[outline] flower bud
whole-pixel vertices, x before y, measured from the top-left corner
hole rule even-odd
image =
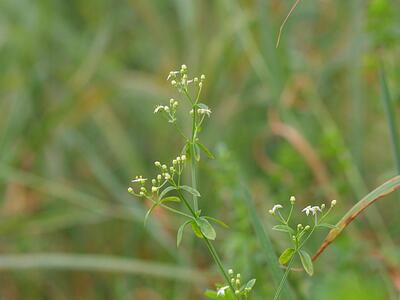
[[[232,269],[229,269],[228,272],[229,275],[233,275],[233,273],[234,273]]]
[[[332,200],[331,203],[331,207],[334,207],[337,203],[337,201],[336,200]]]
[[[321,207],[321,209],[324,209],[325,208],[325,204],[322,204]]]
[[[174,80],[172,80],[171,83],[172,86],[176,86],[177,84],[178,83]]]
[[[310,228],[310,226],[308,224],[306,227],[305,225],[305,230],[309,230]]]
[[[291,196],[290,199],[291,204],[293,205],[294,204],[296,200],[295,196]]]
[[[128,191],[129,193],[133,193],[133,188],[132,187],[128,187]]]
[[[182,161],[185,161],[186,159],[186,155],[182,155],[181,158]]]
[[[202,74],[200,78],[201,80],[205,80],[205,78],[206,78],[204,74]]]
[[[155,185],[156,185],[157,181],[154,179],[152,179],[152,184]]]
[[[152,186],[152,192],[154,193],[158,191],[158,188],[156,186]]]
[[[160,167],[161,165],[162,164],[158,161],[157,161],[154,163],[156,167]]]

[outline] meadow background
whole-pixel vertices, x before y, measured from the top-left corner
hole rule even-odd
[[[203,160],[200,170],[201,205],[206,212],[225,221],[231,229],[218,229],[217,247],[226,266],[241,272],[244,278],[255,277],[254,299],[270,299],[275,291],[263,244],[254,230],[255,217],[263,225],[277,252],[285,248],[283,236],[269,229],[275,223],[266,211],[275,203],[288,201],[290,195],[296,195],[300,206],[338,199],[337,211],[329,220],[335,223],[361,196],[400,172],[392,146],[396,124],[390,127],[390,115],[398,118],[400,95],[400,2],[387,0],[303,0],[288,22],[279,49],[274,48],[279,27],[293,2],[288,0],[93,0],[83,1],[40,0],[2,0],[0,7],[0,299],[203,299],[202,292],[220,279],[203,244],[187,233],[178,251],[175,242],[176,230],[182,220],[157,209],[146,228],[142,223],[148,204],[129,195],[126,190],[134,174],[153,175],[153,160],[169,161],[180,151],[182,141],[162,119],[152,115],[155,105],[167,102],[171,96],[177,96],[166,80],[167,74],[184,63],[189,67],[189,74],[206,74],[204,101],[214,113],[202,132],[203,141],[217,155],[215,160]],[[289,283],[297,299],[399,300],[400,286],[400,196],[398,192],[369,208],[317,261],[312,279],[302,273],[291,274]],[[382,62],[391,98],[390,107],[386,111],[379,74]],[[326,233],[322,231],[308,247],[311,252],[315,251]],[[248,189],[252,197],[244,197],[243,189]]]

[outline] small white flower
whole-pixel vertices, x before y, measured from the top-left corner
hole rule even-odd
[[[275,214],[276,210],[283,208],[283,206],[279,204],[275,204],[277,205],[274,205],[272,209],[270,210],[269,211],[270,214]]]
[[[337,200],[332,200],[331,203],[331,207],[333,207],[337,204]]]
[[[290,199],[291,204],[294,204],[296,200],[295,196],[291,196]]]
[[[211,114],[212,113],[210,109],[207,109],[201,108],[196,111],[200,114],[206,114],[209,118]]]
[[[154,113],[157,113],[164,110],[164,106],[161,105],[157,105],[154,111]]]
[[[219,288],[217,292],[217,296],[225,296],[225,290],[229,288],[228,286],[224,286],[224,287]]]
[[[315,215],[318,211],[320,212],[322,211],[320,207],[318,206],[312,206],[310,205],[306,207],[301,211],[304,212],[305,212],[307,216],[311,213],[313,214],[311,215]]]
[[[140,184],[146,183],[144,182],[148,180],[146,178],[142,178],[140,175],[140,177],[136,177],[135,179],[130,182],[135,183],[142,183]]]

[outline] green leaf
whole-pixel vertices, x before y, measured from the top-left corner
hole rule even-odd
[[[216,236],[216,234],[215,230],[211,224],[210,224],[206,218],[202,217],[196,220],[196,221],[201,231],[206,238],[211,240],[215,240]]]
[[[204,153],[211,159],[215,159],[214,155],[211,152],[205,145],[199,142],[197,142],[197,144]]]
[[[203,217],[209,220],[213,221],[226,228],[230,228],[229,227],[227,224],[220,220],[212,217],[206,216]]]
[[[191,156],[191,149],[190,144],[188,141],[183,148],[182,150],[182,154],[185,154],[188,160],[190,160]]]
[[[201,196],[199,192],[195,189],[192,187],[184,185],[180,186],[180,189],[182,189],[190,193],[195,196],[199,197]]]
[[[331,224],[326,223],[325,223],[318,224],[318,227],[323,227],[327,228],[332,229],[336,228],[336,226]]]
[[[209,108],[206,104],[202,103],[198,103],[197,106],[197,107],[201,109],[205,109],[208,110]]]
[[[193,151],[193,155],[196,161],[199,162],[200,160],[200,149],[198,145],[197,144],[193,144],[192,151]]]
[[[163,190],[160,194],[159,198],[163,198],[165,195],[171,191],[176,190],[176,187],[174,186],[169,186]]]
[[[284,232],[288,232],[292,234],[292,235],[294,234],[294,230],[287,225],[276,225],[271,228],[274,230]]]
[[[169,202],[179,202],[182,200],[178,197],[174,196],[170,196],[165,198],[164,198],[160,200],[160,203]]]
[[[148,219],[153,210],[160,204],[158,203],[154,203],[151,207],[147,212],[144,219],[144,225],[146,225]]]
[[[248,281],[245,287],[245,288],[252,289],[254,286],[256,282],[256,279],[252,279]]]
[[[301,250],[298,252],[304,269],[310,277],[311,276],[313,275],[313,265],[312,260],[309,254],[304,250]]]
[[[195,234],[197,237],[202,238],[203,238],[203,235],[199,227],[196,223],[195,221],[191,221],[191,224],[192,230]]]
[[[188,221],[187,221],[180,226],[177,233],[177,246],[178,248],[182,240],[184,229],[186,226],[187,225],[193,221],[190,220]]]
[[[293,256],[295,252],[295,249],[291,248],[287,248],[287,249],[283,251],[279,258],[279,262],[281,265],[285,265],[286,264],[290,261]]]

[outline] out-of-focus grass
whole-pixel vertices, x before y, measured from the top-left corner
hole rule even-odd
[[[126,193],[129,180],[135,174],[150,174],[153,160],[170,160],[180,149],[171,129],[151,114],[154,106],[173,96],[165,78],[169,71],[185,62],[192,71],[208,75],[204,101],[213,109],[213,117],[202,133],[208,144],[222,149],[216,161],[204,164],[200,171],[200,184],[207,212],[224,220],[232,227],[219,232],[217,246],[222,249],[225,264],[257,278],[254,299],[265,299],[272,295],[274,288],[260,241],[253,231],[245,203],[231,192],[232,181],[220,171],[240,173],[251,192],[265,229],[270,225],[267,215],[262,213],[275,202],[283,202],[295,193],[301,205],[338,195],[338,210],[344,212],[367,192],[397,172],[391,158],[390,139],[380,99],[377,48],[384,60],[393,103],[393,115],[398,114],[400,68],[399,61],[399,4],[389,0],[353,1],[302,1],[287,23],[279,49],[274,49],[278,29],[292,2],[279,0],[233,1],[158,0],[90,1],[49,1],[4,0],[0,4],[0,190],[0,254],[32,255],[39,253],[83,254],[92,262],[100,255],[133,259],[138,262],[174,266],[191,274],[200,270],[215,273],[201,243],[187,241],[179,251],[175,250],[175,231],[179,220],[157,210],[145,229],[142,224],[146,206]],[[387,268],[399,268],[398,254],[400,225],[396,213],[397,197],[368,212],[369,222],[358,221],[318,262],[314,279],[295,273],[290,280],[295,293],[304,299],[362,298],[369,299],[395,298],[394,278],[388,275]],[[208,282],[198,282],[195,275],[184,284],[172,273],[170,278],[156,279],[142,275],[95,272],[83,265],[80,271],[64,271],[69,266],[54,256],[56,269],[43,270],[38,262],[35,272],[9,269],[0,271],[0,299],[178,299],[201,298],[201,289],[220,279],[214,277]],[[314,160],[307,160],[309,152],[299,152],[301,146],[271,130],[276,120],[292,128],[312,147]],[[223,152],[230,154],[238,171],[226,169]],[[328,187],[320,184],[320,169],[329,182]],[[271,235],[272,242],[281,248],[279,237]]]

